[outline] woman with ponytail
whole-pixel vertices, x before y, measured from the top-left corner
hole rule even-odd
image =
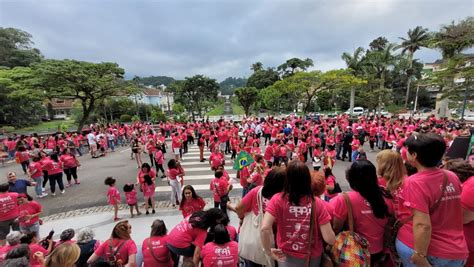
[[[371,264],[375,264],[383,255],[383,239],[384,229],[390,215],[394,211],[390,200],[386,198],[387,194],[379,187],[377,179],[376,168],[370,161],[364,160],[360,160],[353,163],[346,173],[346,177],[352,190],[347,193],[351,204],[354,223],[354,231],[366,238],[369,243],[369,251],[371,254]],[[334,209],[333,220],[333,227],[336,233],[341,231],[348,217],[348,208],[345,202],[343,195],[339,195],[330,202]]]

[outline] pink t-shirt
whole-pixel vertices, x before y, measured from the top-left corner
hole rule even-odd
[[[172,267],[173,263],[170,252],[167,246],[167,235],[163,236],[155,236],[145,239],[142,244],[142,250],[144,267]]]
[[[463,208],[472,212],[474,212],[474,176],[473,176],[468,179],[468,180],[464,182],[462,186],[461,203]],[[468,249],[471,253],[474,252],[474,221],[472,221],[464,225],[464,233],[468,247]]]
[[[213,193],[215,202],[220,202],[221,200],[221,196],[223,196],[227,194],[228,185],[229,185],[227,180],[225,178],[221,177],[222,178],[215,178],[211,181],[210,185],[210,189]]]
[[[121,201],[121,197],[119,191],[115,188],[116,187],[110,186],[107,193],[108,203],[112,205],[115,204],[119,204]]]
[[[34,244],[29,244],[28,246],[30,249],[30,260],[29,258],[30,263],[30,267],[42,267],[43,265],[37,259],[34,255],[37,252],[41,252],[45,257],[47,254],[47,250],[45,249],[41,246],[33,243]]]
[[[20,226],[24,227],[28,227],[33,225],[34,224],[39,221],[39,216],[35,216],[30,219],[25,218],[25,216],[36,214],[42,211],[42,205],[35,201],[30,201],[30,202],[23,204],[19,206],[20,213],[19,214],[19,222]]]
[[[166,170],[168,171],[168,176],[170,180],[175,180],[177,177],[181,172],[180,173],[179,169],[178,169],[172,168],[174,169],[170,169]]]
[[[128,205],[135,205],[137,202],[137,192],[135,188],[133,190],[129,192],[125,192],[125,197]]]
[[[308,237],[310,224],[311,210],[311,199],[305,197],[301,198],[298,206],[291,204],[287,196],[283,197],[283,193],[276,193],[268,203],[265,210],[274,217],[277,225],[277,235],[276,240],[278,247],[290,256],[302,259],[307,256],[308,246]],[[313,234],[313,244],[311,248],[311,257],[317,257],[321,256],[323,249],[319,226],[330,222],[331,218],[323,202],[320,198],[315,198],[315,209],[314,218],[315,222]]]
[[[62,168],[62,162],[60,161],[57,162],[50,159],[46,159],[48,160],[43,161],[43,170],[46,170],[48,173],[48,175],[59,174],[57,173],[62,173],[63,169]]]
[[[144,183],[142,184],[142,188],[144,196],[145,197],[153,197],[155,193],[155,183],[153,183],[150,185],[146,184],[148,183]]]
[[[245,207],[244,211],[247,213],[248,212],[253,211],[255,215],[259,215],[258,198],[258,193],[262,186],[257,186],[248,192],[241,201],[241,204]],[[269,200],[265,198],[262,195],[262,210],[265,211],[266,206]]]
[[[0,196],[0,222],[10,220],[15,218],[18,217],[19,213],[18,205],[17,201],[18,193],[12,192],[13,193],[6,192],[8,193],[1,193]]]
[[[188,221],[190,217],[187,217],[176,226],[172,229],[168,236],[168,243],[177,248],[186,248],[193,244],[197,247],[203,247],[204,243],[207,236],[207,229],[193,228],[189,221]]]
[[[388,218],[381,219],[375,217],[369,203],[357,192],[353,191],[347,192],[351,203],[354,222],[354,231],[366,238],[369,243],[369,250],[372,255],[380,252],[383,250],[383,240],[384,228],[388,221]],[[348,216],[348,209],[342,194],[333,199],[330,203],[333,207],[334,212],[332,216],[340,221],[346,221]],[[390,201],[385,200],[391,214],[393,211],[393,207]]]
[[[182,206],[180,206],[180,209],[182,213],[184,218],[185,218],[191,215],[195,212],[198,211],[203,210],[206,204],[202,198],[195,199],[193,198],[190,200],[184,199],[182,202]]]
[[[155,153],[155,159],[157,164],[162,164],[164,163],[164,159],[163,152],[161,150],[157,150]]]
[[[17,245],[11,246],[7,244],[7,245],[0,247],[0,262],[3,262],[4,261],[6,256],[9,251],[19,246],[20,245]]]
[[[437,209],[430,214],[432,227],[431,240],[428,250],[428,255],[448,259],[466,259],[468,255],[467,246],[463,231],[463,217],[461,203],[461,185],[457,176],[453,173],[449,171],[445,171],[448,176],[448,181],[444,197]],[[441,194],[441,187],[444,179],[443,170],[437,169],[432,169],[416,173],[406,179],[404,186],[399,195],[400,210],[400,220],[404,220],[411,216],[411,209],[415,209],[424,213],[429,214],[429,210],[439,198]],[[400,228],[398,235],[398,239],[410,248],[414,248],[413,225],[413,221],[411,220]]]
[[[121,249],[115,255],[118,260],[121,260],[124,265],[128,262],[128,258],[132,255],[137,253],[137,248],[135,243],[132,239],[127,240],[117,239],[113,238],[112,241],[112,251],[110,250],[109,243],[111,242],[110,239],[101,244],[94,252],[97,256],[106,258],[107,259],[111,257],[117,250],[120,245],[122,245]],[[122,246],[123,241],[124,243]]]
[[[208,243],[202,248],[201,255],[203,266],[210,267],[233,267],[238,266],[239,262],[238,249],[238,243],[234,241],[231,241],[223,245],[219,245],[213,242]]]
[[[64,166],[65,169],[72,168],[77,166],[76,158],[73,156],[69,154],[65,154],[60,156],[60,160],[63,162]]]
[[[28,169],[31,174],[31,178],[35,179],[36,178],[43,176],[42,168],[41,163],[37,162],[31,162],[28,167]]]

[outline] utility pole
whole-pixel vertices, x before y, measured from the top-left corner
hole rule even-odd
[[[466,85],[465,93],[463,103],[462,111],[461,115],[461,119],[464,119],[465,111],[467,104],[467,100],[469,88],[469,82],[467,82]]]
[[[417,83],[417,88],[416,92],[414,105],[413,112],[414,113],[416,112],[417,108],[418,97],[419,89],[420,85],[418,84]]]

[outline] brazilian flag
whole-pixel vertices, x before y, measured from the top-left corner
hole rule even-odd
[[[251,155],[244,151],[241,151],[237,156],[234,162],[234,164],[233,169],[236,170],[240,171],[241,170],[245,167],[251,165],[254,161],[253,157]]]

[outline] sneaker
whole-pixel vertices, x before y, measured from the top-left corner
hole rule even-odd
[[[56,193],[52,193],[51,196],[54,197],[56,196]]]
[[[117,217],[115,219],[114,217],[114,222],[120,221],[122,219]]]
[[[67,188],[68,188],[72,186],[72,185],[73,184],[69,183],[64,186]]]
[[[131,218],[134,218],[134,214],[131,214]]]
[[[149,211],[145,211],[147,212],[144,214],[149,215]]]
[[[41,198],[48,196],[48,193],[43,193],[43,194],[38,197],[42,197]]]
[[[65,190],[63,190],[62,189],[61,194],[64,194],[65,192]]]
[[[141,212],[138,212],[137,215],[138,216],[142,214]]]
[[[153,208],[152,213],[153,214],[155,214],[155,210]]]
[[[80,182],[78,178],[76,181],[75,179],[75,184],[80,184]]]
[[[42,192],[45,192],[46,190],[43,186],[42,188]]]

